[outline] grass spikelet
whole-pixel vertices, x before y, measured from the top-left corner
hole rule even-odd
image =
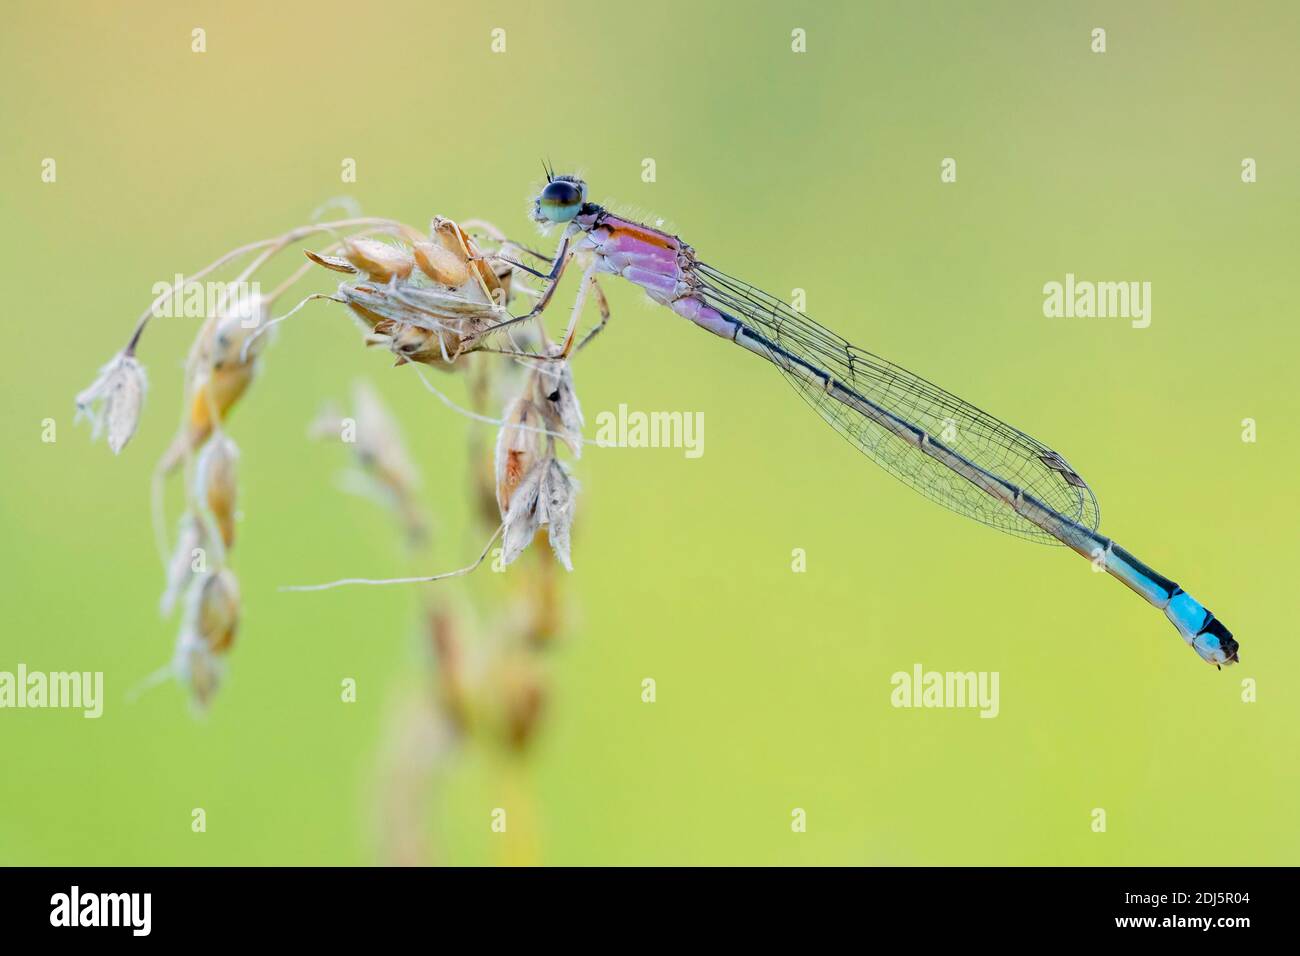
[[[235,444],[225,433],[217,433],[205,444],[198,457],[196,467],[194,497],[211,516],[221,536],[225,548],[230,548],[234,544],[237,496],[236,476],[239,453]]]
[[[114,454],[119,454],[133,435],[137,427],[147,386],[144,370],[132,353],[124,352],[116,356],[102,368],[99,375],[91,385],[76,396],[77,418],[86,418],[92,423],[92,439],[106,431],[108,445]]]

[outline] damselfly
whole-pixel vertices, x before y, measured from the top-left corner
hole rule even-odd
[[[587,200],[587,185],[577,177],[548,174],[546,184],[534,201],[533,217],[542,225],[564,225],[563,236],[548,273],[510,262],[546,281],[535,308],[506,325],[536,317],[546,307],[566,266],[577,256],[587,263],[583,291],[598,273],[619,275],[644,289],[651,298],[710,332],[764,358],[778,368],[801,396],[844,437],[894,476],[938,504],[1004,532],[1041,543],[1065,545],[1107,571],[1163,612],[1202,659],[1217,666],[1238,661],[1238,644],[1215,615],[1179,587],[1097,531],[1100,513],[1093,491],[1065,458],[1039,441],[905,369],[853,345],[776,298],[697,259],[694,249],[671,234],[618,216]],[[564,342],[572,344],[577,309]]]

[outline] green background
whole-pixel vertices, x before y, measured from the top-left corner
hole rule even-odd
[[[1104,531],[1209,604],[1241,639],[1243,664],[1221,673],[1199,662],[1157,612],[1068,552],[1030,545],[960,519],[905,489],[826,428],[770,369],[609,281],[614,323],[574,367],[589,426],[607,408],[703,411],[706,452],[593,448],[583,458],[567,633],[545,661],[550,697],[537,747],[518,764],[491,746],[470,746],[435,788],[426,815],[440,862],[847,864],[1293,864],[1300,861],[1296,598],[1296,255],[1300,181],[1300,14],[1294,4],[538,3],[8,4],[0,37],[5,364],[0,380],[0,669],[104,670],[108,698],[100,721],[59,710],[0,712],[0,863],[345,864],[376,862],[376,765],[394,709],[427,679],[412,591],[375,589],[295,596],[277,585],[403,571],[385,515],[333,487],[343,456],[303,435],[321,402],[366,376],[399,413],[440,529],[427,570],[459,567],[479,544],[466,516],[466,428],[327,304],[285,326],[230,427],[242,450],[243,521],[236,558],[246,612],[229,677],[207,719],[195,721],[175,684],[128,705],[125,691],[170,655],[174,628],[155,614],[160,579],[149,527],[148,472],[171,436],[192,321],[158,322],[141,350],[152,384],[140,432],[119,459],[72,425],[72,397],[121,344],[155,283],[306,220],[323,200],[349,194],[372,216],[486,218],[539,245],[525,214],[543,157],[588,174],[594,199],[668,224],[711,262],[785,297],[803,287],[812,317],[1044,439],[1077,466],[1101,498]],[[1001,714],[891,708],[889,675],[919,663],[928,669],[1000,671]],[[1065,277],[1152,282],[1154,322],[1043,318],[1041,286]],[[528,800],[504,836],[489,831],[490,810]],[[491,595],[493,582],[451,581],[449,593]],[[339,703],[342,678],[358,680],[358,703]],[[956,157],[958,182],[940,184],[939,162]],[[491,28],[507,29],[507,53],[490,53]],[[340,183],[342,158],[357,159],[358,182]],[[1257,159],[1259,182],[1241,183],[1242,158]],[[42,158],[57,159],[58,183],[41,183]],[[190,832],[191,808],[206,808],[207,833]],[[193,27],[207,29],[207,53],[190,53]],[[807,573],[791,573],[791,549],[807,549]],[[1105,55],[1088,49],[1096,26],[1109,33]],[[642,678],[657,680],[658,702],[641,703]],[[807,833],[790,831],[793,807],[808,811]],[[794,27],[807,30],[807,54],[789,50]],[[1242,679],[1258,681],[1258,702],[1242,702]],[[1258,420],[1258,442],[1241,441],[1245,417]],[[1108,812],[1107,833],[1091,831],[1094,807]],[[45,417],[57,420],[57,442],[40,441]],[[657,161],[657,183],[641,181],[644,158]]]

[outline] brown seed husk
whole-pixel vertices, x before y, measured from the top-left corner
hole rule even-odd
[[[409,277],[414,267],[414,259],[408,251],[378,240],[362,237],[344,239],[344,254],[347,260],[358,269],[366,273],[376,282],[386,283],[395,277],[404,279]]]
[[[423,273],[438,282],[451,287],[459,287],[470,277],[465,263],[442,244],[426,241],[422,241],[415,244],[413,248],[415,262]]]
[[[234,544],[237,491],[236,481],[238,450],[233,441],[224,434],[217,434],[204,447],[199,457],[196,472],[196,498],[206,506],[216,524],[225,546],[229,548]]]
[[[542,419],[532,402],[524,397],[511,402],[503,417],[504,424],[499,431],[495,457],[496,496],[502,519],[509,514],[514,493],[526,476],[533,471],[539,457]]]
[[[357,270],[347,259],[330,255],[320,254],[310,250],[304,250],[306,257],[312,261],[328,269],[338,272],[349,274],[356,274]]]
[[[226,653],[233,643],[238,626],[240,610],[240,595],[237,581],[233,573],[227,568],[222,568],[205,576],[197,585],[190,625],[191,632],[200,637],[209,649],[215,653]]]
[[[500,279],[487,262],[480,258],[481,253],[471,237],[452,220],[436,217],[431,224],[431,235],[469,269],[481,294],[490,302],[500,305],[504,304],[505,293]]]
[[[201,712],[206,711],[219,687],[223,673],[223,664],[201,638],[188,631],[183,631],[179,638],[172,664],[173,672],[179,681],[187,686],[191,694],[193,705]]]

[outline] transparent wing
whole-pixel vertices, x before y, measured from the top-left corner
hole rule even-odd
[[[901,367],[857,347],[801,315],[779,299],[700,262],[693,269],[703,284],[696,294],[708,304],[745,322],[792,356],[832,376],[838,382],[914,426],[989,473],[1021,489],[1065,517],[1095,531],[1100,513],[1094,492],[1062,456],[1035,439]],[[886,470],[928,498],[956,512],[1013,535],[1047,544],[1060,544],[1058,540],[968,480],[871,419],[830,396],[824,389],[787,369],[773,357],[793,386],[836,430]]]

